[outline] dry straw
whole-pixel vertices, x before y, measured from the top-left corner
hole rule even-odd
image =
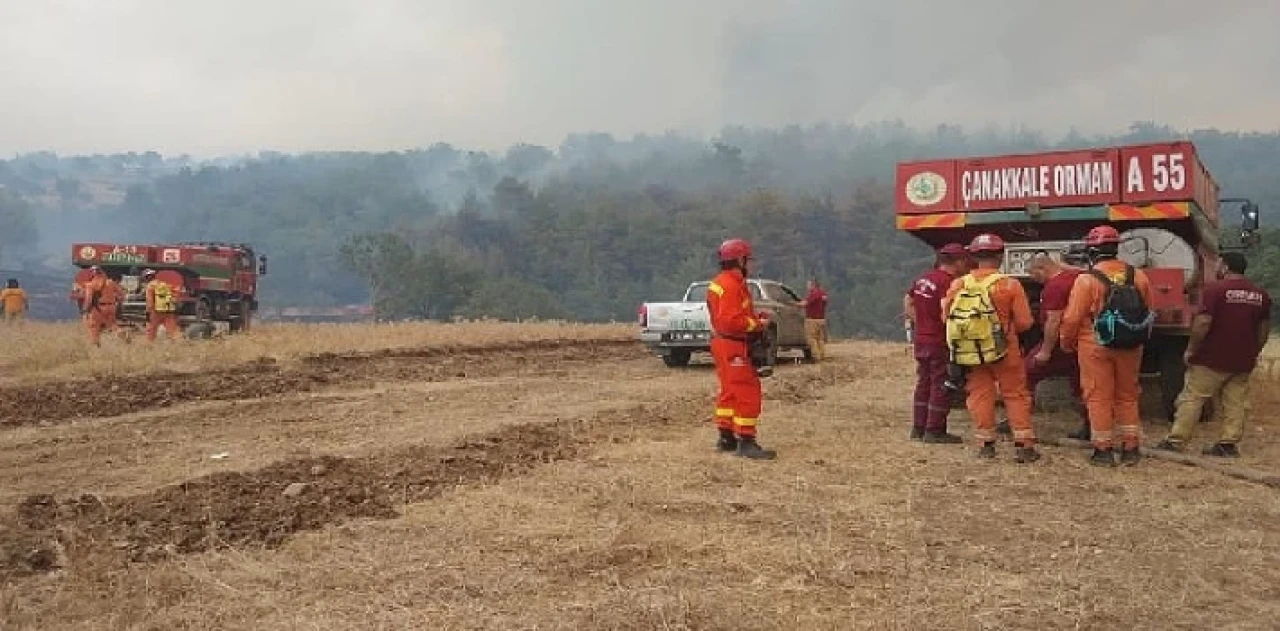
[[[205,341],[178,340],[147,343],[140,334],[134,334],[129,344],[105,334],[100,349],[90,346],[83,325],[30,323],[18,328],[0,327],[0,383],[10,383],[169,371],[190,372],[226,367],[267,358],[285,362],[309,355],[328,352],[341,353],[397,348],[477,346],[516,341],[633,338],[635,326],[624,324],[579,324],[556,321],[515,323],[490,321],[444,323],[426,322],[375,324],[260,324],[247,334],[227,336]]]

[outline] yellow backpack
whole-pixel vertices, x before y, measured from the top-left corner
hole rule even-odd
[[[155,301],[154,306],[156,312],[164,313],[176,311],[176,303],[173,294],[172,288],[166,283],[162,281],[153,281]]]
[[[1007,340],[994,305],[990,289],[1005,275],[996,273],[978,281],[971,273],[963,277],[963,286],[951,302],[946,317],[946,336],[952,363],[962,366],[975,366],[996,363],[1007,354]]]

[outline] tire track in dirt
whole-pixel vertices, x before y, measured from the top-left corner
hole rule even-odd
[[[294,534],[360,518],[387,519],[398,517],[397,506],[428,500],[456,486],[490,483],[527,472],[540,465],[580,457],[599,442],[625,442],[645,432],[679,422],[691,422],[705,397],[687,397],[596,414],[591,418],[508,426],[497,431],[473,435],[447,447],[418,446],[378,456],[351,458],[328,456],[282,461],[253,472],[221,472],[135,496],[114,498],[85,495],[60,500],[48,494],[31,495],[0,526],[0,578],[14,578],[86,563],[142,562],[224,547],[278,547]],[[285,490],[302,484],[297,494]]]
[[[305,357],[297,363],[283,366],[269,359],[218,371],[129,376],[0,388],[0,428],[51,423],[80,418],[105,418],[193,401],[258,399],[286,393],[298,393],[345,387],[363,387],[377,381],[433,381],[494,376],[532,366],[601,361],[639,355],[643,347],[631,340],[553,340],[476,346],[393,349],[368,353],[337,354],[328,353]]]
[[[61,499],[45,494],[31,495],[0,522],[0,578],[14,578],[48,572],[63,567],[149,561],[224,547],[278,547],[295,534],[359,518],[390,519],[399,516],[397,506],[426,501],[454,487],[490,483],[526,473],[543,464],[585,457],[597,445],[630,442],[672,426],[705,422],[709,393],[696,391],[652,403],[597,413],[589,417],[552,422],[518,424],[464,438],[451,446],[417,446],[373,456],[354,458],[327,456],[282,461],[252,472],[221,472],[134,496],[104,498],[90,495]],[[828,366],[778,377],[770,386],[774,400],[820,399],[820,390],[847,381],[855,373],[852,366]]]

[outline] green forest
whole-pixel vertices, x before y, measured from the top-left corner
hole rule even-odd
[[[677,135],[640,135],[624,141],[602,133],[571,134],[559,147],[517,145],[500,154],[472,151],[441,143],[419,150],[378,153],[263,154],[208,163],[151,153],[63,158],[46,152],[0,161],[0,259],[6,269],[48,267],[69,272],[69,243],[76,239],[141,242],[203,240],[246,242],[271,258],[270,275],[263,279],[261,302],[277,306],[328,306],[372,302],[381,318],[529,317],[630,321],[642,301],[676,299],[689,282],[712,274],[714,246],[729,235],[749,238],[758,250],[757,273],[801,287],[809,274],[819,276],[831,293],[830,321],[836,335],[899,336],[898,299],[910,278],[929,264],[929,250],[893,228],[893,165],[900,160],[1000,153],[1190,138],[1228,196],[1251,198],[1261,206],[1264,229],[1280,218],[1280,133],[1183,132],[1158,125],[1136,124],[1119,136],[1050,138],[1027,129],[914,129],[899,123],[724,130],[711,140]],[[1264,232],[1261,247],[1251,255],[1254,277],[1280,292],[1280,233]]]

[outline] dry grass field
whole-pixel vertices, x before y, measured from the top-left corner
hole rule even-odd
[[[672,371],[631,341],[630,326],[525,325],[263,326],[242,337],[201,343],[108,345],[91,351],[76,328],[32,327],[24,338],[4,331],[0,395],[0,627],[33,629],[1273,629],[1280,616],[1280,490],[1197,468],[1148,458],[1136,467],[1101,470],[1087,465],[1085,451],[1045,445],[1041,462],[1017,466],[1007,443],[994,463],[975,459],[972,446],[927,445],[906,441],[913,370],[901,344],[842,342],[823,365],[785,364],[767,382],[761,442],[781,452],[775,462],[748,462],[715,453],[709,415],[714,377],[705,365]],[[1266,367],[1239,467],[1280,474],[1279,403]],[[1045,438],[1064,435],[1074,421],[1048,413],[1036,418]],[[971,435],[964,413],[956,412],[954,430]],[[1157,440],[1166,426],[1153,422],[1147,440]],[[1196,445],[1213,439],[1206,424]]]
[[[364,325],[336,324],[258,324],[251,335],[236,335],[217,338],[210,343],[168,343],[162,339],[150,346],[139,333],[129,336],[128,343],[104,334],[102,348],[95,348],[85,343],[87,337],[83,325],[64,323],[28,323],[19,332],[0,326],[0,384],[57,379],[133,375],[161,372],[191,372],[231,367],[248,362],[265,360],[288,362],[314,354],[369,352],[397,349],[474,347],[502,343],[532,341],[594,339],[634,339],[633,325],[587,325],[557,322],[535,323],[470,322],[461,324],[423,323]]]

